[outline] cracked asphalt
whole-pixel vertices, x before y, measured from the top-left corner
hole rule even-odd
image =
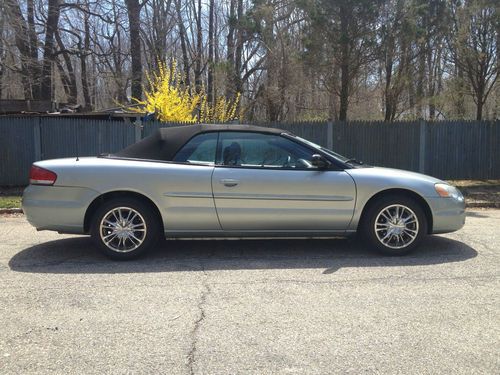
[[[381,373],[420,374],[432,373],[500,374],[500,210],[469,211],[466,226],[457,233],[429,237],[417,252],[409,256],[396,258],[380,256],[369,251],[354,239],[310,240],[172,240],[164,242],[145,258],[129,262],[113,262],[98,254],[88,238],[35,231],[22,217],[0,217],[0,374],[59,373],[273,374]]]

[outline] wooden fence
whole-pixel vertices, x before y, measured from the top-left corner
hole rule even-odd
[[[368,164],[405,169],[424,173],[443,179],[500,179],[500,121],[444,121],[428,122],[421,120],[406,122],[374,122],[364,121],[342,122],[310,122],[258,124],[287,130],[346,156],[356,158]],[[27,185],[29,168],[32,161],[73,156],[94,156],[100,153],[115,152],[151,134],[156,128],[180,125],[154,122],[136,123],[117,121],[44,117],[26,117],[22,118],[0,117],[0,186]]]

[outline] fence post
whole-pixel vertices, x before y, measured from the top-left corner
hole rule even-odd
[[[135,142],[139,142],[142,138],[142,121],[140,117],[137,117],[136,121],[134,122],[135,134]]]
[[[328,119],[327,124],[327,149],[333,150],[333,123],[332,119]]]
[[[41,150],[41,117],[38,117],[38,118],[35,123],[33,128],[34,134],[34,155],[35,161],[38,161],[42,159]]]
[[[425,120],[421,119],[419,121],[419,172],[421,173],[425,173],[425,169],[426,149],[426,136],[427,130],[426,132],[427,123]]]

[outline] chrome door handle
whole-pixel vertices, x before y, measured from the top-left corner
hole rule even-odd
[[[229,187],[233,187],[237,185],[238,185],[239,181],[234,179],[221,179],[220,182],[221,183],[226,186]]]

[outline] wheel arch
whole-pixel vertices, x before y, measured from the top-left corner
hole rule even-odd
[[[121,190],[117,190],[104,193],[95,198],[90,204],[87,208],[84,218],[84,233],[90,233],[91,221],[92,218],[100,205],[109,200],[117,198],[134,198],[141,201],[151,207],[151,208],[159,220],[161,230],[164,231],[163,219],[160,211],[157,205],[149,198],[143,194],[138,192],[133,191]]]
[[[377,201],[381,198],[387,196],[395,196],[393,195],[404,196],[413,199],[418,203],[423,210],[426,217],[427,223],[427,233],[430,234],[432,233],[433,225],[433,217],[431,209],[424,197],[414,191],[402,188],[393,188],[380,191],[372,196],[369,199],[364,206],[358,222],[357,230],[362,226],[369,208]]]

